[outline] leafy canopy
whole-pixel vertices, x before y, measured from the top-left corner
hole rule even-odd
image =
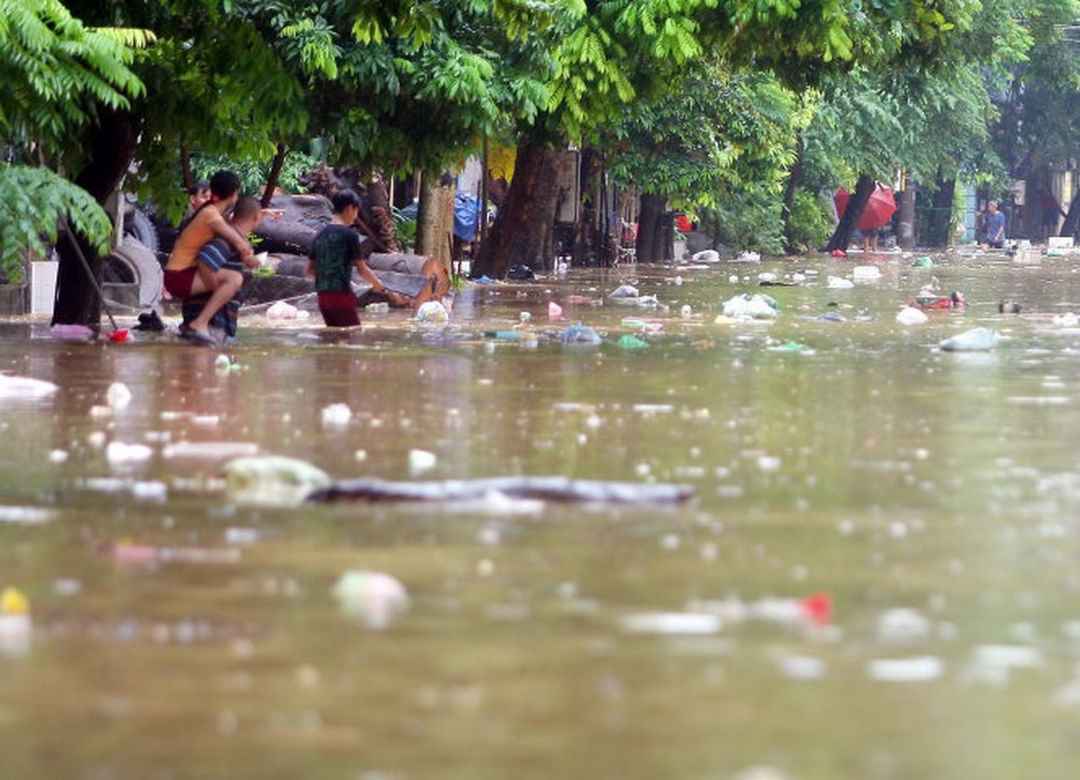
[[[82,127],[99,107],[125,109],[145,91],[132,66],[140,50],[154,42],[153,34],[136,29],[85,26],[57,0],[0,0],[0,110],[0,145],[7,146],[7,159],[0,164],[0,267],[11,281],[20,281],[26,254],[44,256],[57,237],[59,221],[65,217],[99,249],[107,249],[111,228],[110,220],[100,206],[83,190],[45,167],[32,167],[18,162],[39,164],[63,156]]]

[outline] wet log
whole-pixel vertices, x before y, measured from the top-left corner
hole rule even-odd
[[[416,307],[429,300],[438,300],[448,294],[451,286],[449,275],[444,266],[436,260],[424,256],[404,254],[372,254],[368,259],[369,266],[387,289],[405,296],[406,301],[393,301],[391,305]],[[246,304],[257,305],[314,291],[314,282],[307,275],[308,259],[306,255],[282,254],[272,256],[271,263],[276,273],[271,277],[254,277],[245,286]],[[363,295],[369,290],[368,285],[354,273],[353,286],[357,293]]]
[[[278,275],[267,277],[252,277],[246,282],[243,290],[244,302],[247,306],[257,305],[291,298],[315,292],[314,281],[308,278]]]
[[[260,240],[257,249],[275,254],[307,255],[319,230],[299,222],[289,222],[282,220],[264,220],[256,227],[255,234]]]
[[[496,493],[506,497],[562,503],[588,503],[634,505],[676,504],[688,501],[696,493],[692,486],[671,484],[647,484],[578,480],[561,477],[507,477],[501,478],[436,482],[394,482],[371,479],[361,479],[339,482],[310,494],[306,501],[322,503],[351,501],[376,502],[453,502],[480,500]]]

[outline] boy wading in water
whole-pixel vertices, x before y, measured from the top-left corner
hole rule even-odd
[[[371,284],[373,292],[386,294],[386,289],[366,264],[360,235],[351,227],[358,217],[361,204],[359,197],[351,190],[343,190],[332,197],[334,214],[332,223],[322,229],[313,242],[309,257],[308,275],[314,276],[319,305],[325,324],[331,327],[349,327],[359,325],[358,303],[351,287],[352,268],[356,268],[361,278]]]
[[[182,335],[194,341],[207,344],[215,343],[209,333],[209,321],[235,294],[239,288],[234,279],[240,274],[223,269],[215,271],[205,264],[198,262],[198,254],[205,245],[218,238],[224,239],[245,264],[250,264],[254,253],[244,236],[226,222],[224,215],[237,203],[241,186],[239,178],[231,172],[219,171],[210,180],[211,199],[200,207],[178,238],[165,268],[164,287],[172,296],[181,300],[208,292],[212,295],[200,314]]]

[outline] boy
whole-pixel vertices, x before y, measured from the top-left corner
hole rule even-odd
[[[220,170],[210,180],[211,198],[195,214],[178,238],[165,268],[164,287],[174,297],[181,300],[206,293],[212,293],[207,305],[183,335],[196,342],[207,344],[215,343],[209,334],[209,320],[235,293],[238,287],[221,287],[230,277],[197,262],[197,255],[202,248],[216,238],[223,238],[239,255],[241,260],[247,264],[254,254],[246,239],[225,221],[225,216],[238,201],[241,184],[235,173]]]
[[[205,271],[214,276],[218,284],[216,290],[229,291],[229,297],[215,309],[210,310],[215,297],[206,295],[190,297],[184,302],[182,332],[190,332],[191,323],[200,318],[205,318],[208,323],[220,327],[228,338],[236,338],[236,321],[240,305],[239,292],[244,282],[242,267],[256,268],[260,264],[254,258],[242,259],[233,249],[225,239],[217,238],[206,244],[197,255],[200,273]],[[242,236],[250,234],[259,223],[262,213],[259,201],[254,198],[240,198],[234,207],[230,224],[233,229]]]
[[[985,216],[985,227],[987,242],[991,248],[999,249],[1003,248],[1005,239],[1005,231],[1006,219],[1004,214],[998,210],[998,205],[997,201],[991,200],[987,205],[987,212]]]
[[[315,277],[319,305],[325,324],[329,327],[349,327],[359,325],[358,302],[350,286],[354,266],[361,277],[372,285],[372,292],[387,295],[386,289],[366,264],[366,257],[360,236],[352,227],[360,211],[361,201],[354,191],[346,189],[335,194],[331,200],[334,213],[332,222],[320,231],[313,242],[309,257],[308,275]]]
[[[210,201],[211,197],[210,185],[208,181],[200,181],[188,190],[189,200],[189,208],[184,220],[189,218],[199,211],[204,204]]]

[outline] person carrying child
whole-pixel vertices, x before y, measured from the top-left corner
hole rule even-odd
[[[200,314],[181,335],[199,343],[214,344],[209,332],[209,319],[234,296],[242,283],[242,275],[225,269],[215,271],[207,265],[198,262],[198,253],[208,244],[218,238],[222,239],[236,252],[243,263],[250,266],[253,262],[254,252],[245,237],[226,221],[225,217],[238,201],[241,184],[239,178],[230,171],[219,171],[210,180],[211,199],[201,206],[179,236],[165,268],[164,287],[175,298],[182,300],[210,292],[210,298]]]
[[[232,291],[230,297],[215,310],[209,311],[212,294],[194,295],[185,300],[182,314],[183,318],[182,331],[190,330],[192,322],[204,316],[210,325],[220,328],[227,338],[236,338],[236,323],[241,302],[239,294],[244,282],[243,267],[255,268],[260,264],[253,258],[244,260],[224,238],[217,238],[204,245],[198,253],[197,258],[200,273],[212,274],[218,285],[215,289]],[[230,225],[239,235],[247,235],[254,231],[262,216],[260,204],[256,198],[246,197],[238,200],[233,210]]]
[[[360,276],[371,285],[373,293],[390,294],[367,265],[366,258],[370,253],[365,251],[360,235],[352,227],[361,209],[361,200],[354,191],[347,189],[335,194],[331,199],[334,213],[332,222],[321,230],[315,238],[309,254],[308,275],[314,277],[319,306],[325,323],[328,327],[349,327],[359,325],[358,302],[351,286],[352,270],[356,269]]]

